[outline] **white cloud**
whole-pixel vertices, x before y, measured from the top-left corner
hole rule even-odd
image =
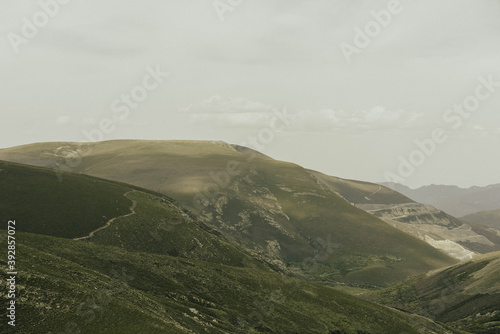
[[[288,128],[292,131],[325,131],[333,129],[368,129],[409,128],[421,125],[423,114],[412,111],[400,110],[389,110],[379,105],[368,110],[360,110],[352,111],[327,109],[315,110],[305,110],[293,113],[293,119]],[[258,102],[252,101],[242,98],[234,99],[224,98],[220,96],[214,96],[200,103],[184,108],[183,111],[191,113],[190,120],[192,124],[223,128],[228,127],[266,127],[278,108]]]
[[[389,110],[384,107],[377,106],[367,110],[358,110],[352,111],[325,109],[317,111],[302,111],[298,112],[294,120],[296,126],[302,125],[304,129],[316,130],[319,129],[351,129],[355,130],[364,129],[368,129],[372,130],[394,128],[411,128],[421,125],[422,118],[423,114],[412,111],[400,110]]]
[[[218,96],[212,96],[212,97],[198,104],[192,105],[186,108],[182,109],[182,111],[191,113],[190,122],[197,125],[209,125],[213,127],[253,127],[266,126],[273,114],[278,108],[258,102],[252,101],[242,98],[231,99]]]
[[[65,125],[69,124],[71,120],[71,116],[65,115],[66,116],[61,116],[56,119],[55,121],[57,125]]]

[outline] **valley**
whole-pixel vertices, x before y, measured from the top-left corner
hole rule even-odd
[[[389,188],[372,183],[342,179],[276,160],[250,149],[220,142],[176,141],[113,141],[94,144],[64,143],[42,143],[0,150],[0,220],[16,219],[20,270],[17,280],[19,292],[19,333],[31,333],[34,328],[47,333],[71,332],[118,333],[141,330],[151,333],[294,333],[494,333],[498,328],[497,253],[493,252],[499,244],[491,227],[453,217],[429,205],[420,204]],[[442,312],[428,311],[446,298]],[[6,264],[7,258],[2,253],[0,262]],[[111,323],[105,321],[110,316],[117,320]]]

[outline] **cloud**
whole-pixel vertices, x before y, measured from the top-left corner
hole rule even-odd
[[[389,110],[379,105],[368,110],[360,110],[352,111],[327,109],[315,110],[305,110],[292,113],[292,120],[287,130],[294,131],[326,131],[334,129],[370,130],[396,128],[409,128],[418,126],[424,123],[422,117],[424,113],[402,110]],[[182,109],[182,111],[191,113],[190,122],[196,125],[206,125],[219,128],[232,127],[267,127],[278,108],[258,102],[252,101],[242,98],[234,99],[224,98],[220,96],[214,96],[198,104]]]
[[[377,106],[367,110],[340,110],[324,109],[316,111],[301,111],[297,113],[294,120],[294,124],[301,127],[306,130],[332,129],[375,130],[402,128],[402,129],[411,128],[421,125],[423,113],[418,113],[413,111],[399,110],[389,110],[381,106]]]
[[[61,116],[56,119],[55,122],[58,125],[66,125],[70,123],[71,121],[71,117],[67,115],[63,116]]]
[[[190,122],[196,125],[209,125],[213,127],[232,127],[236,126],[243,127],[253,127],[266,126],[273,114],[278,109],[272,106],[242,98],[231,99],[218,96],[214,96],[198,104],[192,105],[181,110],[185,112],[191,113]]]

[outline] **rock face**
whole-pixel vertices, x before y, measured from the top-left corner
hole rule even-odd
[[[430,205],[417,203],[402,195],[383,186],[363,182],[341,179],[323,175],[317,172],[312,172],[322,183],[338,193],[354,205],[380,218],[388,224],[424,241],[432,246],[445,252],[449,255],[462,261],[470,259],[479,253],[483,253],[500,250],[500,240],[497,234],[473,223],[466,223]]]
[[[470,259],[479,253],[484,253],[498,250],[500,246],[497,239],[489,235],[483,235],[470,225],[435,208],[433,206],[416,203],[409,203],[392,206],[390,205],[381,205],[359,204],[357,206],[371,213],[387,222],[388,224],[408,233],[425,241],[434,247],[442,250],[451,256],[462,261]]]

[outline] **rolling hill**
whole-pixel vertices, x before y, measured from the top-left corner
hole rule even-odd
[[[228,242],[221,234],[205,225],[169,197],[133,186],[80,174],[65,173],[62,183],[55,177],[52,170],[0,161],[1,206],[8,211],[1,212],[1,221],[16,219],[16,333],[253,333],[264,332],[287,333],[420,333],[422,329],[430,333],[459,333],[423,317],[402,312],[351,296],[328,287],[278,273],[253,255]],[[1,252],[0,260],[1,267],[7,267],[7,252]],[[0,229],[0,241],[5,242],[7,237],[6,229]],[[6,294],[1,294],[0,301],[4,306],[9,302]],[[0,332],[12,332],[3,321]],[[7,310],[3,307],[0,316],[5,319]],[[8,279],[3,269],[1,278]]]
[[[152,253],[126,251],[122,248],[28,233],[18,232],[19,270],[16,280],[18,289],[15,332],[20,334],[33,333],[118,333],[346,333],[350,334],[407,333],[458,333],[422,317],[395,310],[351,296],[327,287],[255,268],[236,267]],[[11,332],[5,321],[0,325],[3,333]],[[0,259],[2,266],[6,265],[6,252],[1,252]],[[1,294],[0,303],[7,304],[6,294]],[[0,316],[6,319],[6,308],[2,307]],[[3,229],[0,236],[5,238],[6,233]]]
[[[53,179],[65,182],[67,170],[131,184],[170,196],[194,213],[202,223],[222,233],[228,240],[283,271],[290,271],[304,278],[326,284],[341,282],[359,286],[383,286],[415,274],[456,262],[430,245],[392,227],[376,217],[354,206],[313,177],[310,172],[297,165],[278,161],[246,148],[219,142],[173,141],[110,141],[90,144],[68,143],[42,143],[0,150],[0,159],[48,167],[55,169]],[[102,235],[95,240],[115,240],[110,236]]]
[[[494,334],[500,332],[500,251],[480,256],[470,261],[411,278],[375,294],[375,299],[385,304],[419,314],[453,326],[458,329],[480,334]]]
[[[468,215],[461,217],[463,221],[475,223],[500,231],[500,210],[492,210],[488,211],[483,211]]]
[[[78,174],[65,174],[64,182],[59,182],[50,169],[21,165],[14,163],[0,162],[0,209],[0,221],[16,220],[16,231],[33,233],[79,240],[80,244],[90,241],[97,243],[122,247],[131,250],[174,255],[236,266],[267,267],[242,250],[225,240],[213,230],[188,215],[188,211],[179,206],[174,200],[163,195],[128,185]]]

